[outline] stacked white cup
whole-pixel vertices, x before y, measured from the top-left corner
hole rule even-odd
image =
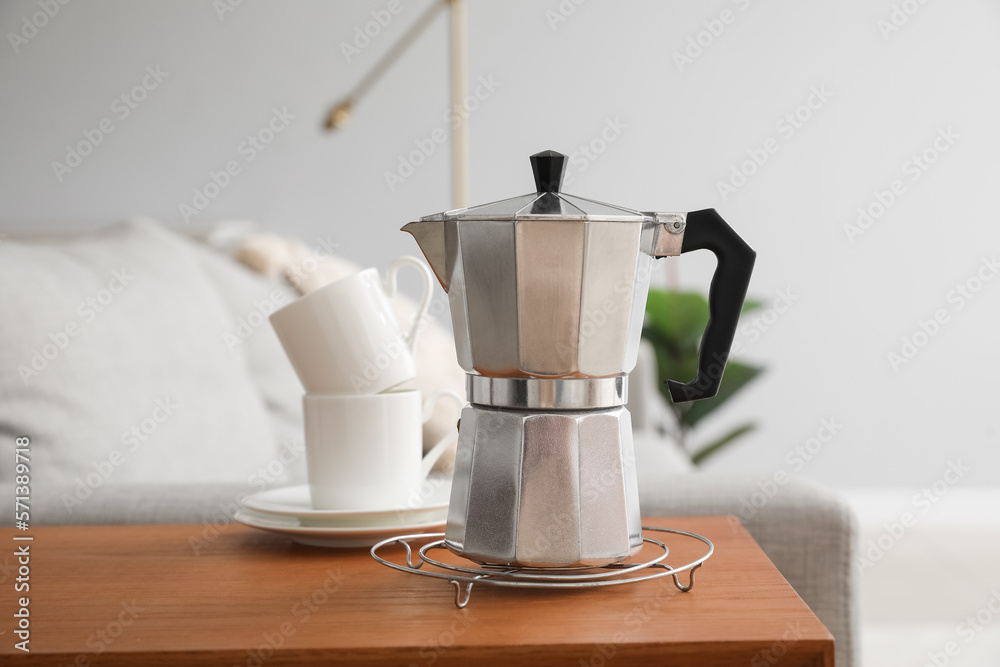
[[[375,268],[369,268],[318,289],[270,315],[270,320],[306,392],[303,398],[308,479],[313,509],[323,510],[367,510],[397,507],[411,499],[448,445],[453,433],[440,440],[426,455],[422,455],[422,424],[429,419],[439,398],[448,397],[460,411],[465,401],[459,394],[447,389],[436,390],[424,401],[420,390],[399,388],[417,375],[414,353],[420,327],[430,305],[434,277],[425,263],[415,257],[403,256],[391,262],[383,281]],[[404,335],[389,301],[397,292],[397,273],[403,265],[417,268],[425,286],[420,306],[408,334]]]

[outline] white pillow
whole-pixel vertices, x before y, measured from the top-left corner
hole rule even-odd
[[[63,242],[16,242],[5,238],[0,247],[0,442],[9,444],[20,434],[31,437],[31,475],[36,493],[50,485],[73,484],[84,502],[89,488],[113,483],[247,482],[257,469],[275,459],[278,443],[248,368],[244,350],[228,351],[223,338],[235,325],[227,306],[194,252],[193,243],[149,221],[135,221]],[[12,457],[2,457],[0,471],[4,479],[11,479]]]
[[[269,314],[298,299],[297,293],[286,283],[260,275],[213,248],[198,244],[194,249],[208,275],[227,305],[230,325],[223,339],[226,350],[246,357],[250,374],[267,410],[273,430],[283,450],[266,472],[250,480],[255,489],[263,484],[305,483],[306,478],[302,405],[302,388],[294,371],[268,318]]]

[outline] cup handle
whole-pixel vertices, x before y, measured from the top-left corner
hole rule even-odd
[[[415,349],[418,336],[426,317],[431,301],[433,286],[433,279],[430,269],[422,260],[413,256],[401,256],[391,262],[386,273],[384,284],[385,293],[391,298],[395,296],[397,289],[397,273],[402,266],[409,265],[418,269],[424,283],[424,289],[418,310],[409,331],[404,340],[411,354],[415,354]]]
[[[422,423],[426,423],[433,414],[435,405],[440,397],[447,397],[453,401],[460,415],[465,403],[464,397],[449,389],[439,389],[432,393],[425,402],[423,408]],[[421,479],[425,479],[429,474],[431,470],[441,456],[451,443],[453,433],[450,431],[423,457],[421,465]]]

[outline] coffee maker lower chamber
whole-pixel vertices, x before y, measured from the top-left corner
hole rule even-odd
[[[604,379],[516,380],[469,376],[469,404],[462,412],[453,486],[444,543],[452,552],[479,563],[542,567],[593,567],[618,562],[638,552],[643,545],[630,416],[623,404],[625,376]]]

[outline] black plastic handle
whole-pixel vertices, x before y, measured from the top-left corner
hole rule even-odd
[[[710,287],[709,300],[710,318],[702,339],[697,376],[692,382],[682,383],[672,380],[666,380],[672,401],[677,403],[714,397],[718,391],[737,327],[757,254],[725,221],[713,208],[687,213],[681,253],[702,249],[711,250],[717,256],[717,267]]]

